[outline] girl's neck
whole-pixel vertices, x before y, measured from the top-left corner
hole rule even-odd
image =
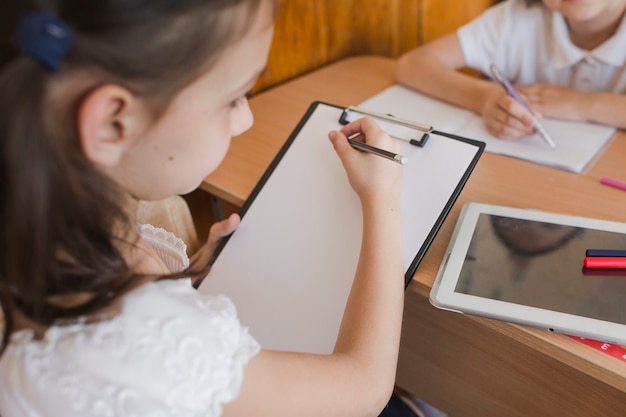
[[[621,8],[617,10],[613,9],[608,9],[602,12],[602,14],[590,20],[584,21],[575,21],[567,20],[568,29],[570,38],[573,44],[584,50],[590,51],[600,46],[615,34],[621,23],[624,15],[624,7],[620,6]]]

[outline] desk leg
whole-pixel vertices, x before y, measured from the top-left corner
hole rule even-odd
[[[222,202],[222,200],[218,197],[210,194],[212,212],[213,212],[215,222],[220,221],[224,219],[224,212]]]

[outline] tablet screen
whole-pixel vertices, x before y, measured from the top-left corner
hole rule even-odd
[[[479,216],[454,292],[462,293],[617,323],[626,324],[626,270],[583,270],[583,261],[587,249],[626,249],[626,234],[508,217],[482,213]]]

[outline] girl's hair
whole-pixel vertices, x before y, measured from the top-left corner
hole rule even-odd
[[[173,96],[210,67],[228,45],[245,35],[263,0],[57,0],[27,7],[20,2],[3,2],[0,9],[5,30],[14,30],[25,11],[42,11],[52,14],[69,26],[74,43],[57,73],[51,73],[36,61],[12,51],[0,53],[4,65],[0,69],[0,231],[0,303],[6,319],[0,352],[5,348],[12,330],[14,309],[44,327],[61,318],[72,318],[93,313],[106,306],[140,279],[119,251],[119,232],[116,237],[112,230],[129,230],[134,227],[122,208],[121,193],[115,183],[104,175],[85,158],[79,142],[76,116],[82,99],[94,88],[107,83],[121,85],[148,103],[155,118],[162,113]],[[80,74],[87,75],[87,83],[56,107],[52,106],[49,92],[53,80],[67,79]],[[209,265],[193,265],[185,273],[170,275],[200,277],[208,273]],[[53,301],[64,297],[87,300],[68,307]]]

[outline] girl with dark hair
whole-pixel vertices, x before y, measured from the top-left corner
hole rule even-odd
[[[488,131],[498,138],[512,140],[534,134],[534,119],[529,111],[507,94],[499,84],[457,71],[463,67],[472,68],[491,78],[490,65],[494,64],[517,88],[531,109],[540,117],[545,116],[558,119],[593,122],[626,128],[626,27],[624,16],[626,9],[626,0],[506,0],[492,7],[476,19],[456,31],[407,53],[399,59],[396,71],[396,80],[409,87],[480,114]]]
[[[347,136],[395,151],[398,146],[369,119],[358,120],[328,135],[361,202],[364,220],[362,253],[333,355],[317,355],[264,351],[239,322],[232,301],[222,296],[210,297],[196,293],[191,281],[207,275],[212,252],[220,238],[237,229],[238,215],[212,226],[208,243],[196,259],[188,260],[183,242],[168,231],[137,223],[136,209],[138,200],[157,200],[190,192],[221,163],[231,139],[249,128],[253,119],[245,97],[266,65],[276,7],[273,0],[57,0],[30,7],[2,4],[0,13],[13,30],[15,49],[0,70],[0,247],[0,301],[5,319],[0,372],[0,413],[4,416],[178,416],[377,415],[387,402],[393,387],[403,304],[403,279],[399,202],[401,170],[397,164],[351,148]]]

